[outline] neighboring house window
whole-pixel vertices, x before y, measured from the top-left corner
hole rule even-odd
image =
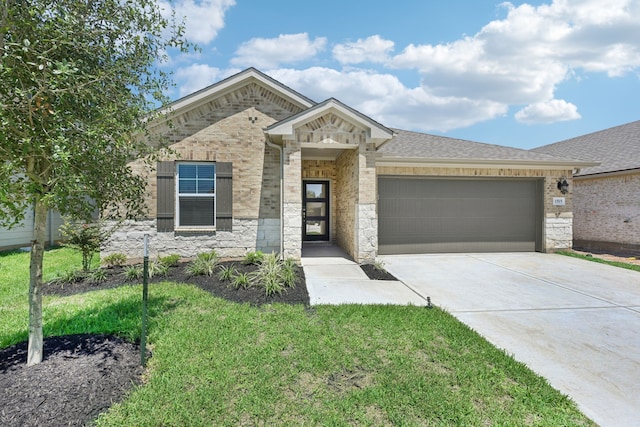
[[[205,230],[226,231],[232,231],[233,217],[233,167],[231,162],[186,162],[162,161],[157,163],[157,180],[156,184],[157,204],[156,218],[158,232],[172,232],[177,228],[187,229],[192,228]]]
[[[177,182],[176,189],[176,218],[178,227],[193,228],[211,228],[215,227],[216,187],[216,170],[215,163],[177,163],[176,178]]]

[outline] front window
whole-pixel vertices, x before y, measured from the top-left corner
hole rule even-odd
[[[215,163],[185,163],[177,163],[177,192],[176,203],[177,221],[178,227],[193,228],[210,228],[215,227]]]

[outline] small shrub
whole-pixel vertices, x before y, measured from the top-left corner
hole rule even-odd
[[[377,270],[381,272],[386,272],[385,264],[384,261],[377,259],[373,262],[373,267]]]
[[[52,281],[56,283],[69,284],[76,283],[84,279],[86,275],[86,272],[79,270],[68,270],[60,274]]]
[[[238,274],[237,269],[232,265],[228,265],[230,266],[223,266],[219,269],[218,274],[218,276],[219,280],[224,281],[228,281],[232,280],[234,276]]]
[[[123,265],[127,260],[127,256],[123,253],[113,253],[103,258],[101,262],[104,265],[108,267],[119,267]]]
[[[243,262],[243,264],[248,265],[260,265],[263,261],[265,257],[265,254],[261,251],[254,251],[252,252],[248,252],[245,256]]]
[[[180,255],[176,254],[172,254],[162,257],[159,258],[159,261],[169,267],[172,267],[177,265],[181,257]]]
[[[169,266],[158,259],[157,259],[148,265],[148,278],[159,277],[165,277],[168,272]]]
[[[282,266],[281,277],[283,284],[287,287],[294,288],[298,277],[297,273],[298,269],[297,265],[293,259],[287,259],[282,262]]]
[[[93,257],[95,253],[99,252],[101,244],[112,234],[115,228],[107,229],[101,221],[94,223],[85,223],[77,220],[65,219],[65,223],[60,226],[60,231],[63,237],[63,244],[70,247],[75,248],[80,250],[82,254],[82,261],[83,271],[88,272],[90,268]]]
[[[186,268],[187,273],[192,276],[199,275],[205,275],[210,277],[214,275],[217,266],[219,261],[216,253],[213,251],[211,252],[198,254],[198,255],[194,260],[190,262]]]
[[[128,281],[132,281],[139,280],[143,278],[143,267],[141,266],[130,266],[125,268],[125,276]]]
[[[282,265],[275,253],[263,256],[263,259],[257,270],[251,273],[250,277],[252,285],[259,287],[264,289],[267,296],[270,296],[276,293],[281,293],[285,288],[285,287],[282,281]]]
[[[246,273],[238,273],[233,276],[231,283],[234,288],[237,289],[241,288],[246,289],[250,287],[251,283],[250,276]]]
[[[102,282],[106,280],[107,275],[105,270],[101,268],[97,268],[99,269],[94,270],[90,275],[91,280],[96,283],[98,283]]]

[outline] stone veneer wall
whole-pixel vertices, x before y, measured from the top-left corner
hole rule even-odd
[[[377,166],[377,175],[409,175],[430,177],[470,177],[523,178],[539,178],[544,180],[543,211],[544,222],[543,227],[543,244],[545,253],[572,248],[573,232],[572,194],[573,190],[572,170],[534,169],[502,168],[454,168]],[[557,181],[564,176],[570,184],[568,193],[563,196],[557,188]],[[553,197],[565,197],[565,206],[553,206]]]
[[[292,258],[297,259],[301,258],[302,250],[302,220],[301,216],[302,208],[302,169],[301,148],[300,143],[292,141],[285,141],[283,150],[284,160],[284,193],[283,197],[284,221],[283,232],[284,236],[283,249],[285,258]]]
[[[336,217],[337,197],[336,193],[337,183],[336,175],[337,176],[336,162],[328,160],[302,160],[302,178],[305,179],[312,180],[329,181],[330,191],[330,237],[331,241],[336,241]]]
[[[592,249],[597,249],[598,242],[611,243],[632,247],[640,244],[640,172],[609,176],[580,178],[574,180],[574,239],[588,244]],[[609,247],[612,245],[603,245]]]
[[[131,221],[102,247],[102,254],[122,252],[135,257],[141,234],[152,233],[158,253],[194,254],[203,250],[217,249],[223,256],[240,256],[251,250],[280,251],[280,159],[278,150],[267,146],[263,129],[302,110],[262,86],[252,83],[225,94],[173,119],[173,129],[163,125],[151,128],[151,132],[170,142],[178,156],[166,157],[162,160],[233,162],[233,231],[190,234],[177,232],[159,233],[155,232],[155,220],[157,205],[155,170],[150,172],[141,160],[130,163],[133,170],[147,177],[147,195],[145,199],[149,212],[149,218],[137,225]],[[123,242],[124,237],[132,239],[130,246]]]
[[[199,253],[215,250],[221,257],[232,258],[240,258],[250,251],[260,250],[266,253],[279,252],[280,236],[280,227],[278,219],[241,219],[233,218],[233,232],[190,233],[160,233],[156,231],[156,220],[126,221],[111,237],[107,246],[101,249],[101,257],[114,253],[123,253],[132,258],[142,258],[143,254],[144,235],[149,234],[149,253],[151,258],[173,254],[178,254],[183,257],[194,257]],[[115,222],[108,222],[106,226],[112,226]]]

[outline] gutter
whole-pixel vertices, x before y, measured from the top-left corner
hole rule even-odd
[[[271,142],[269,136],[265,131],[266,138],[265,140],[267,145],[278,150],[280,155],[280,259],[284,261],[284,254],[283,250],[284,240],[284,178],[284,166],[283,147],[280,146]]]
[[[560,168],[571,168],[597,166],[601,163],[596,162],[576,161],[531,160],[519,159],[498,159],[446,158],[421,158],[399,157],[389,157],[382,155],[376,158],[376,166],[414,166],[435,167],[452,166],[469,167],[474,165],[483,167],[492,166],[503,168],[506,166],[519,167],[537,167]]]

